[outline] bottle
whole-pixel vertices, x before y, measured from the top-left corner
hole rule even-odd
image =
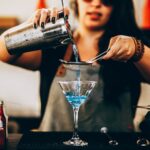
[[[37,9],[46,8],[47,6],[46,1],[44,0],[38,0],[37,5],[36,9],[37,7]]]
[[[64,19],[63,14],[63,12],[59,12],[58,17],[62,17],[57,20],[55,24],[54,24],[51,22],[50,22],[46,24],[44,29],[43,30],[40,26],[36,29],[34,28],[32,23],[27,25],[26,24],[21,26],[21,27],[16,28],[12,31],[8,33],[4,36],[7,49],[9,53],[10,54],[14,55],[16,54],[20,54],[24,52],[42,49],[44,48],[48,48],[52,47],[55,48],[62,45],[67,44],[72,41],[72,34],[70,28],[70,24],[69,26],[68,20]]]
[[[4,150],[6,148],[6,144],[7,130],[7,119],[4,108],[4,104],[3,101],[0,100],[0,150]]]
[[[144,3],[143,7],[142,20],[142,29],[146,30],[150,30],[150,12],[149,14],[150,8],[150,0],[145,0]]]

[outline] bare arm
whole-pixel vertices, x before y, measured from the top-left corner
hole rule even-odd
[[[9,32],[15,28],[16,28],[19,26],[12,28],[3,33],[0,37],[0,59],[1,61],[16,65],[16,66],[20,66],[28,69],[35,70],[39,68],[41,61],[41,52],[40,50],[36,51],[28,52],[23,54],[19,56],[15,55],[10,55],[7,50],[5,43],[4,35],[8,32]]]
[[[150,83],[150,48],[146,46],[144,46],[144,52],[143,56],[140,61],[139,61],[135,63],[134,63],[145,79]]]
[[[5,62],[19,66],[33,70],[34,70],[38,69],[41,63],[41,59],[42,55],[41,54],[41,50],[37,50],[35,51],[29,50],[30,52],[23,53],[22,55],[10,55],[7,50],[5,42],[5,37],[4,39],[5,34],[6,34],[29,23],[33,23],[33,25],[36,29],[39,25],[43,29],[48,20],[51,20],[53,24],[58,18],[58,11],[55,7],[54,9],[40,9],[35,12],[27,21],[22,24],[12,28],[3,33],[0,37],[0,60]],[[64,10],[64,14],[66,17],[69,13],[69,11],[66,7]]]
[[[9,55],[9,54],[6,47],[5,42],[4,36],[2,34],[0,37],[0,60],[5,62],[9,62],[14,59],[15,59],[16,56],[13,56]]]

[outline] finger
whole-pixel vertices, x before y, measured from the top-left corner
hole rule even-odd
[[[40,18],[41,14],[41,10],[39,8],[35,13],[33,18],[35,18],[33,20],[34,28],[37,28],[39,25]]]
[[[46,22],[47,23],[51,21],[50,19],[51,13],[51,9],[48,9],[47,15]]]
[[[112,58],[116,58],[114,59],[118,58],[118,59],[123,56],[124,57],[127,55],[125,53],[127,52],[122,48],[120,48],[116,53],[116,55]]]
[[[46,21],[48,16],[49,16],[49,10],[47,9],[42,9],[41,11],[40,24],[41,28],[44,28],[45,26]]]
[[[52,19],[50,19],[53,24],[55,23],[57,18],[58,12],[57,8],[55,6],[52,10],[50,18]]]
[[[121,60],[123,58],[127,60],[129,60],[132,56],[132,52],[133,54],[132,50],[133,51],[131,46],[127,43],[123,42],[125,43],[121,42],[123,43],[120,43],[121,47],[118,52],[117,51],[116,58],[117,56],[119,60],[121,56]]]
[[[68,19],[69,14],[69,10],[66,6],[64,9],[64,13],[65,19]]]
[[[114,60],[122,61],[127,60],[128,57],[127,56],[124,50],[125,49],[119,49],[118,52],[111,58]]]
[[[67,21],[69,14],[69,10],[66,6],[65,8],[59,11],[58,12],[58,17],[57,15],[58,20],[60,18],[65,18]]]
[[[118,52],[121,47],[120,46],[117,42],[119,40],[115,39],[112,41],[110,41],[110,48],[109,46],[110,49],[106,55],[104,56],[103,57],[104,61],[105,60],[111,59],[116,57]]]
[[[109,43],[108,48],[112,47],[113,44],[118,40],[118,36],[115,36],[111,38]]]

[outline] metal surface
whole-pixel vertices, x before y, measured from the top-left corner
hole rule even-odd
[[[85,70],[87,66],[88,67],[89,65],[92,66],[92,63],[82,62],[70,62],[60,59],[60,61],[64,66],[66,69],[77,71],[75,70]]]
[[[107,50],[102,53],[101,53],[95,57],[93,57],[93,58],[86,61],[88,63],[93,63],[97,61],[98,60],[102,60],[103,57],[106,53],[107,55],[107,53],[110,49],[109,47]]]
[[[13,31],[5,35],[5,40],[7,49],[10,54],[19,54],[24,52],[36,50],[45,48],[54,47],[54,48],[59,46],[63,44],[67,44],[72,41],[72,35],[70,30],[70,26],[68,22],[63,18],[59,18],[55,24],[51,23],[51,22],[46,24],[44,29],[43,30],[40,26],[36,29],[33,28],[33,24],[24,25],[17,28]]]
[[[65,60],[60,59],[60,62],[63,63],[64,67],[71,70],[81,70],[86,69],[84,67],[91,65],[92,67],[92,64],[98,60],[99,60],[99,61],[103,59],[103,57],[110,49],[109,47],[107,50],[100,54],[95,57],[92,58],[86,61],[75,62],[71,62],[70,60],[70,62]]]

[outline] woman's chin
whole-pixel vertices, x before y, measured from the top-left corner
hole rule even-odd
[[[92,25],[88,26],[88,29],[91,30],[95,31],[104,29],[104,26],[100,25]]]
[[[105,24],[101,22],[90,22],[92,21],[86,23],[86,27],[93,30],[100,30],[104,28],[105,26]]]

